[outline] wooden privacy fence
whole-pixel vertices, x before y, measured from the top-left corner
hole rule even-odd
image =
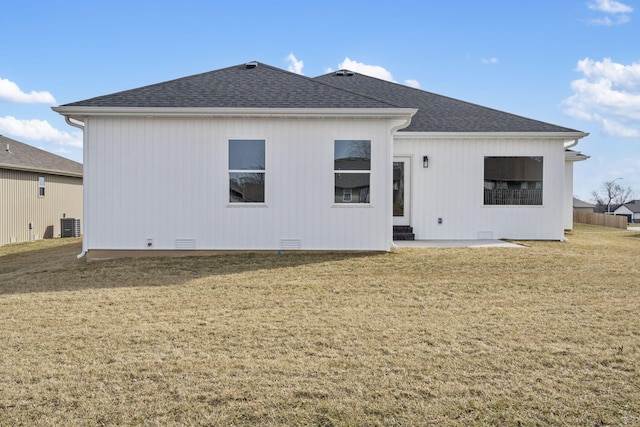
[[[574,222],[600,226],[624,229],[627,229],[627,217],[625,216],[608,215],[604,214],[574,211],[573,214],[573,218]]]

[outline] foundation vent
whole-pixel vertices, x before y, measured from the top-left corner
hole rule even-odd
[[[176,239],[175,242],[175,248],[178,249],[196,249],[196,240],[194,239]]]
[[[298,239],[282,239],[281,242],[281,249],[286,250],[297,250],[301,249],[301,241]]]

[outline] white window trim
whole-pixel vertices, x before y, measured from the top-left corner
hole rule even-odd
[[[44,198],[46,195],[46,180],[44,176],[39,176],[38,179],[38,192],[37,194],[39,198]],[[40,183],[42,180],[42,184]]]
[[[263,137],[227,137],[225,147],[226,145],[227,173],[226,171],[227,187],[226,195],[227,199],[227,208],[238,208],[242,207],[247,208],[261,208],[268,207],[267,203],[268,199],[267,173],[268,165],[268,139]],[[264,163],[265,169],[259,170],[229,169],[229,143],[233,140],[256,141],[256,140],[263,141],[265,154]],[[233,202],[229,201],[229,178],[231,173],[262,173],[265,175],[264,188],[264,202]]]
[[[337,136],[333,136],[331,143],[331,163],[333,166],[331,169],[333,186],[332,207],[341,208],[370,208],[374,207],[373,199],[371,200],[372,193],[371,192],[371,185],[374,167],[373,159],[375,156],[375,149],[374,138],[370,137],[355,136],[351,137]],[[366,170],[335,170],[335,145],[336,141],[346,141],[344,140],[357,141],[368,141],[370,144],[370,169]],[[360,202],[356,203],[347,202],[343,203],[335,202],[335,174],[339,173],[365,173],[369,174],[369,182],[370,186],[369,193],[370,201],[367,203]]]
[[[486,157],[539,157],[543,159],[543,164],[542,191],[543,189],[542,198],[542,203],[535,205],[516,205],[484,204],[484,190],[481,194],[481,203],[480,207],[483,209],[541,209],[545,208],[545,202],[546,192],[544,187],[544,183],[546,179],[546,155],[538,153],[520,154],[511,154],[507,155],[500,153],[493,153],[491,154],[484,154],[482,157],[482,172],[483,184],[484,182],[484,162]]]

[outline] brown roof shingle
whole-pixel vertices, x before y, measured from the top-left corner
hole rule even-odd
[[[0,168],[22,170],[34,171],[59,175],[76,176],[82,176],[83,168],[82,164],[62,157],[12,139],[0,135]]]

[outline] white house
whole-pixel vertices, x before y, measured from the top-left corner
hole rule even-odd
[[[84,251],[95,257],[115,254],[110,251],[126,251],[252,250],[390,250],[394,226],[403,226],[418,239],[562,239],[572,199],[568,186],[566,150],[588,134],[582,132],[506,113],[343,70],[312,79],[260,63],[254,62],[55,107],[70,123],[84,129]]]
[[[626,216],[629,223],[640,223],[640,200],[634,200],[624,204],[617,207],[613,213],[615,215],[619,215]]]

